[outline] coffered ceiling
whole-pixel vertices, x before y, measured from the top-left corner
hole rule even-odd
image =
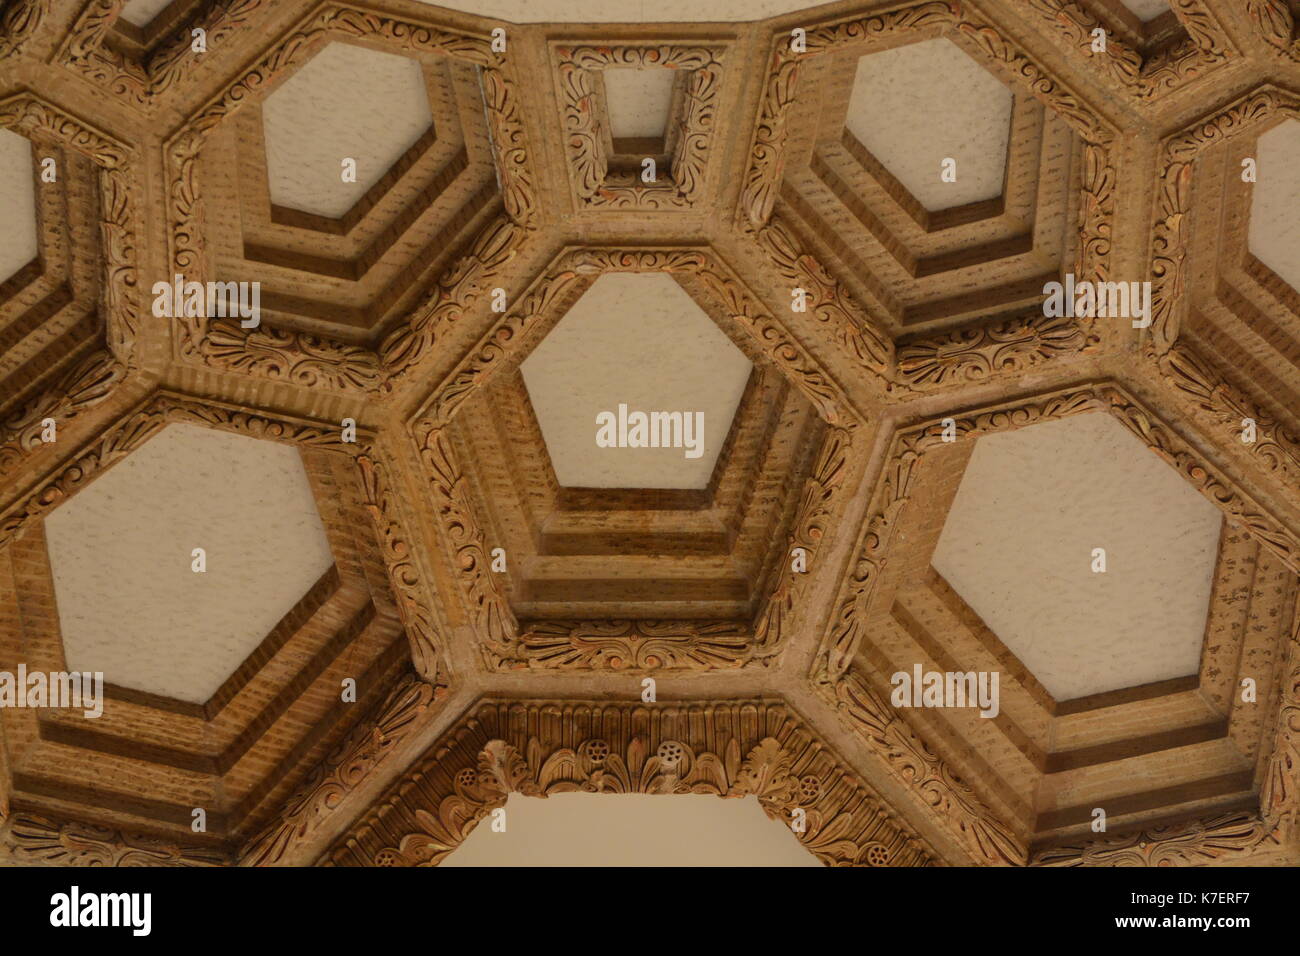
[[[103,715],[52,703],[0,707],[0,859],[21,864],[415,865],[820,863],[868,866],[1290,864],[1300,861],[1300,245],[1292,215],[1300,189],[1300,8],[1289,0],[925,0],[921,2],[599,4],[165,0],[7,0],[0,14],[0,674],[103,672]],[[640,447],[636,412],[665,440]],[[1116,309],[1073,309],[1079,289]]]

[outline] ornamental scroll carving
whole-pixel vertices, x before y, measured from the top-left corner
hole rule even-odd
[[[1295,19],[1285,0],[1245,0],[1247,13],[1262,38],[1275,52],[1300,61],[1300,42],[1296,38]]]
[[[51,0],[17,0],[8,3],[0,13],[0,59],[18,54],[40,26],[51,5]]]
[[[1029,7],[1072,48],[1101,69],[1102,73],[1136,99],[1150,101],[1181,87],[1190,81],[1206,74],[1239,53],[1205,0],[1174,0],[1170,5],[1186,33],[1182,40],[1146,58],[1123,38],[1108,30],[1104,49],[1094,50],[1094,31],[1106,26],[1077,0],[1029,0]]]
[[[7,819],[0,831],[0,846],[10,861],[20,865],[47,865],[86,867],[197,866],[221,866],[229,863],[227,855],[219,849],[199,846],[187,846],[168,840],[72,820],[63,820],[28,812],[17,812]]]
[[[1074,318],[1045,316],[1036,308],[1032,313],[976,327],[963,327],[937,334],[909,338],[898,345],[898,380],[908,388],[917,391],[978,382],[999,373],[1022,372],[1057,358],[1080,353],[1097,341]]]
[[[1068,867],[1089,865],[1122,866],[1201,865],[1229,859],[1236,854],[1282,845],[1277,827],[1261,819],[1257,813],[1236,812],[1128,833],[1100,837],[1081,844],[1063,845],[1036,851],[1029,862],[1031,866]]]
[[[207,47],[217,48],[230,37],[253,23],[263,11],[272,7],[270,0],[210,0],[194,15],[181,22],[143,60],[129,56],[107,41],[112,28],[126,4],[121,0],[92,0],[82,10],[57,54],[56,61],[79,73],[102,89],[139,109],[150,108],[157,97],[167,93],[189,80],[202,67],[204,57],[193,52],[193,29],[203,29]]]
[[[1023,843],[925,741],[913,731],[901,715],[872,689],[866,679],[855,670],[822,691],[852,729],[886,765],[889,771],[929,806],[936,810],[945,824],[978,863],[989,865],[1024,865],[1028,851]]]

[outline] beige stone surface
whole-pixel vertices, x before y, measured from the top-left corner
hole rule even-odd
[[[0,130],[0,208],[3,212],[3,226],[0,230],[0,282],[4,281],[37,256],[37,231],[35,213],[35,171],[32,142],[8,130]]]
[[[845,126],[862,144],[927,210],[934,211],[994,198],[1002,194],[1013,100],[1009,89],[946,37],[923,41],[865,56],[858,63]],[[940,177],[945,158],[956,160],[955,182],[944,182]]]
[[[1300,292],[1300,211],[1300,120],[1290,119],[1260,135],[1257,152],[1257,182],[1253,185],[1248,236],[1248,250],[1294,289]]]
[[[174,0],[129,0],[123,6],[121,15],[122,19],[136,26],[145,26],[170,5]]]
[[[753,365],[671,277],[665,275],[608,274],[598,279],[522,364],[523,376],[561,486],[604,488],[704,488],[707,484]],[[683,448],[597,448],[597,414],[606,411],[617,413],[620,402],[631,411],[703,412],[704,430],[701,457],[688,459]]]
[[[422,72],[417,60],[337,42],[327,46],[269,96],[263,108],[267,164],[271,201],[279,205],[335,219],[346,213],[431,125],[431,113]],[[356,160],[356,182],[346,182],[342,179],[343,159]]]
[[[639,69],[616,68],[602,71],[610,120],[610,132],[613,137],[662,137],[667,129],[675,71],[663,67]]]

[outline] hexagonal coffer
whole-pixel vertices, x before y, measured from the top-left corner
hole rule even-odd
[[[299,328],[354,344],[371,344],[394,320],[416,306],[422,288],[447,266],[457,247],[486,221],[496,186],[488,150],[481,92],[473,66],[445,57],[418,58],[334,39],[297,66],[258,101],[246,103],[208,133],[198,177],[208,208],[232,211],[208,221],[212,279],[260,282],[262,319],[269,326]],[[239,340],[250,335],[236,326],[222,333]]]
[[[795,374],[816,367],[716,257],[703,251],[600,250],[565,252],[533,285],[516,315],[490,330],[430,399],[417,425],[441,518],[491,667],[733,667],[779,652],[795,600],[806,579],[842,478],[849,414],[825,375]],[[703,446],[690,456],[669,416],[703,415]],[[661,432],[661,447],[638,447],[630,422],[638,411]],[[600,447],[615,433],[621,447]]]
[[[831,52],[815,75],[823,108],[792,116],[792,135],[810,137],[814,145],[806,168],[786,170],[786,188],[799,195],[791,207],[805,223],[808,242],[831,262],[853,293],[905,349],[910,339],[966,322],[1040,320],[1044,284],[1075,268],[1065,237],[1077,212],[1070,184],[1081,172],[1080,139],[1068,123],[969,46],[960,33],[905,43],[850,44]],[[839,241],[822,245],[820,237],[834,235]]]
[[[828,666],[849,666],[903,717],[1029,844],[1044,845],[1089,834],[1100,809],[1110,827],[1142,825],[1167,815],[1251,806],[1259,801],[1258,759],[1271,745],[1271,711],[1299,588],[1287,551],[1271,542],[1286,539],[1285,525],[1247,498],[1160,418],[1118,386],[1102,383],[906,427],[894,436],[858,550],[827,631]]]
[[[52,481],[59,492],[12,532],[0,570],[6,626],[0,633],[0,671],[55,674],[71,671],[103,674],[98,707],[0,707],[0,729],[7,742],[7,800],[38,812],[85,814],[136,831],[167,834],[215,851],[246,839],[278,809],[298,782],[410,668],[411,651],[376,540],[368,538],[367,492],[350,447],[330,431],[160,394],[107,428],[100,438]],[[206,830],[193,831],[194,809],[204,810]]]

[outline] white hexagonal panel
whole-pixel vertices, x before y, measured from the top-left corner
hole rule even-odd
[[[178,423],[158,434],[55,511],[44,522],[68,669],[103,672],[108,682],[195,703],[205,702],[332,564],[333,559],[299,453],[295,447]],[[192,549],[206,550],[206,572],[192,571]]]
[[[395,54],[383,53],[343,43],[329,44],[268,97],[263,107],[268,176],[272,203],[331,218],[343,216],[429,128],[433,120],[420,63]],[[356,182],[343,180],[344,159],[356,161]]]
[[[0,130],[0,219],[3,223],[0,233],[0,282],[5,281],[36,257],[38,249],[35,204],[35,173],[31,141],[9,130]]]
[[[1257,182],[1253,185],[1248,238],[1250,252],[1296,290],[1300,292],[1300,223],[1295,212],[1300,206],[1300,121],[1289,119],[1260,136],[1257,152]]]
[[[859,60],[846,120],[847,130],[930,212],[994,198],[1003,192],[1013,96],[1000,81],[949,40],[940,37],[868,55]],[[947,183],[941,179],[946,159],[955,160],[955,180]]]
[[[979,438],[932,558],[934,567],[1058,701],[1193,674],[1198,670],[1222,518],[1219,511],[1111,416],[1097,412]],[[1105,549],[1106,571],[1092,571],[1095,548]]]
[[[492,867],[511,866],[821,866],[817,858],[801,845],[789,827],[767,817],[755,796],[724,800],[708,794],[598,794],[575,792],[554,794],[545,799],[512,794],[506,803],[507,831],[495,833],[486,820],[440,865]]]
[[[752,368],[751,363],[669,275],[614,273],[600,276],[522,364],[522,372],[557,478],[563,486],[599,488],[706,488]],[[636,413],[681,413],[682,426],[670,429],[668,447],[634,447]],[[597,443],[602,413],[614,416],[616,430],[626,421],[625,445],[603,448]],[[699,422],[702,414],[703,429],[687,433],[686,424]]]

